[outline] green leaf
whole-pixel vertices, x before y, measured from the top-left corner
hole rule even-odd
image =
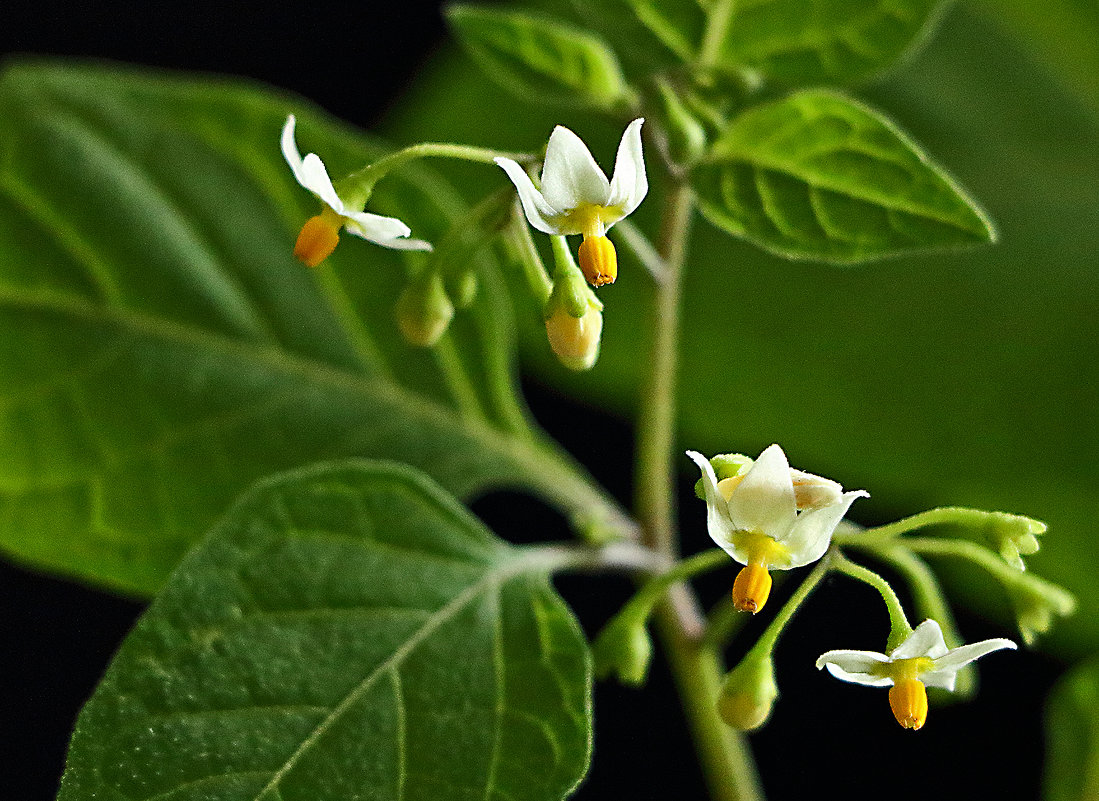
[[[682,62],[690,62],[695,58],[704,33],[707,17],[703,6],[696,0],[626,0],[639,20],[657,36],[666,47],[677,55]]]
[[[691,179],[702,213],[717,227],[785,257],[851,263],[918,250],[993,241],[993,228],[973,201],[888,120],[850,98],[823,90],[808,90],[744,111],[723,132],[702,164],[692,172]]]
[[[753,0],[749,2],[736,2],[721,44],[719,60],[724,66],[748,67],[758,71],[766,78],[793,85],[819,82],[846,83],[866,78],[893,64],[927,34],[943,5],[941,0],[818,0],[808,4],[802,0]]]
[[[1099,796],[1099,660],[1092,658],[1062,677],[1051,693],[1047,703],[1045,723],[1046,741],[1046,756],[1043,801],[1088,801]]]
[[[230,801],[347,801],[351,799],[517,799],[556,801],[571,791],[586,772],[591,750],[591,669],[588,648],[574,616],[549,585],[546,562],[537,549],[515,549],[498,540],[462,507],[419,474],[400,466],[361,462],[314,466],[265,482],[244,496],[183,563],[123,644],[77,722],[58,801],[171,798]]]
[[[494,262],[485,250],[476,265],[482,291],[433,350],[408,347],[398,333],[393,307],[418,254],[397,253],[348,236],[319,270],[306,270],[290,255],[297,229],[318,208],[315,199],[295,184],[278,150],[279,132],[288,111],[297,112],[301,148],[319,152],[337,177],[378,156],[382,149],[297,102],[246,86],[204,78],[148,77],[117,69],[29,64],[9,67],[0,77],[0,327],[7,342],[0,357],[0,547],[23,562],[134,593],[154,593],[193,540],[256,478],[322,458],[368,455],[414,464],[463,498],[500,486],[532,487],[573,515],[598,515],[605,504],[570,463],[535,434],[515,394],[511,311]],[[436,239],[465,207],[448,184],[432,172],[417,168],[381,183],[370,209],[399,216],[421,237]]]
[[[491,78],[510,91],[522,97],[534,97],[541,101],[572,105],[585,105],[613,109],[627,96],[628,90],[615,55],[603,40],[589,32],[539,16],[523,13],[455,4],[447,9],[447,17],[459,41]]]

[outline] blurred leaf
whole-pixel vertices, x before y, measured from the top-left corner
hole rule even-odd
[[[728,66],[745,66],[758,70],[764,77],[788,84],[852,82],[872,75],[891,65],[925,35],[942,5],[941,0],[826,0],[808,3],[803,0],[756,0],[752,2],[735,2],[719,57]]]
[[[1099,660],[1093,658],[1078,666],[1061,678],[1048,699],[1046,711],[1046,754],[1043,801],[1092,801],[1099,797],[1099,670]]]
[[[1070,656],[1099,650],[1099,550],[1095,546],[1095,495],[1099,474],[1099,272],[1094,268],[1099,215],[1094,189],[1099,185],[1099,116],[1052,80],[1044,63],[979,12],[957,4],[916,59],[872,92],[873,103],[899,122],[980,200],[999,227],[1000,241],[993,246],[892,260],[869,270],[840,270],[824,265],[786,262],[701,224],[694,226],[686,273],[679,426],[681,445],[708,452],[757,451],[778,440],[797,466],[873,492],[854,512],[858,521],[877,524],[939,505],[958,504],[1031,515],[1050,523],[1041,552],[1028,559],[1029,568],[1076,593],[1081,611],[1055,628],[1046,647]],[[597,368],[584,376],[569,375],[552,361],[533,313],[524,317],[523,350],[529,370],[575,398],[626,415],[633,413],[639,372],[647,357],[645,336],[650,289],[643,270],[623,255],[618,281],[599,295],[605,304],[604,348]],[[491,87],[448,63],[430,77],[397,118],[400,136],[434,138],[442,129],[460,138],[522,147],[544,140],[550,121],[534,106],[494,114],[490,132],[473,112],[503,103]],[[969,606],[1012,625],[1009,600],[995,588],[966,581],[950,587]],[[621,129],[575,114],[563,121],[583,136],[597,155],[612,152]],[[707,544],[703,508],[685,506],[683,531],[688,552]],[[649,198],[630,219],[655,233],[661,199],[655,181]],[[1063,1],[1042,5],[1051,14],[1062,14]]]
[[[289,109],[299,113],[299,141],[322,154],[336,176],[382,152],[298,102],[243,86],[204,78],[148,77],[116,69],[41,65],[10,66],[0,78],[0,318],[6,342],[0,362],[4,399],[0,416],[0,547],[24,562],[135,593],[153,593],[192,541],[242,488],[261,476],[321,458],[357,455],[385,457],[414,464],[464,498],[501,485],[532,487],[574,514],[605,505],[572,466],[534,434],[514,392],[511,313],[492,259],[479,261],[480,294],[434,350],[409,348],[398,334],[393,307],[406,278],[405,259],[418,259],[348,237],[320,270],[307,271],[290,256],[297,227],[317,209],[314,199],[295,184],[277,149],[279,131]],[[382,183],[371,206],[409,221],[416,235],[436,239],[464,206],[447,183],[421,169]]]
[[[703,163],[692,171],[691,179],[702,213],[716,226],[787,258],[855,262],[916,250],[992,240],[991,226],[964,193],[892,124],[868,108],[840,95],[822,90],[807,90],[748,110],[738,116],[722,134]]]
[[[58,801],[113,798],[294,799],[341,801],[352,798],[488,798],[557,801],[573,789],[588,767],[591,738],[591,668],[587,646],[575,618],[550,586],[538,552],[507,547],[445,493],[410,469],[367,463],[344,463],[308,468],[269,480],[246,495],[184,561],[126,640],[78,720]]]
[[[639,20],[684,62],[690,62],[695,58],[705,30],[707,17],[703,5],[697,0],[627,0]]]
[[[537,15],[455,4],[447,9],[447,16],[458,40],[491,78],[513,93],[547,102],[613,108],[624,99],[628,91],[615,55],[599,36]]]

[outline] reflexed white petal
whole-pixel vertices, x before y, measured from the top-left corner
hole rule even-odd
[[[310,153],[303,160],[296,145],[295,138],[296,118],[290,114],[282,131],[281,142],[282,152],[298,183],[340,214],[344,213],[344,207],[334,188],[321,159],[315,154]]]
[[[648,183],[642,149],[641,129],[644,119],[639,117],[628,125],[624,133],[617,152],[614,173],[610,183],[610,194],[607,205],[620,208],[620,219],[634,211],[648,193]]]
[[[610,183],[595,161],[587,147],[577,135],[563,126],[557,126],[550,136],[541,177],[542,194],[546,202],[556,210],[565,211],[587,204],[606,207],[610,192]]]
[[[356,212],[344,214],[344,226],[348,233],[358,236],[376,244],[393,249],[406,250],[432,250],[432,245],[421,240],[407,239],[410,233],[409,227],[399,219],[365,212]]]
[[[1017,649],[1017,644],[1007,638],[994,638],[958,647],[950,650],[944,655],[934,659],[934,671],[956,671],[973,661],[989,653],[1003,649]]]
[[[693,451],[686,451],[687,455],[696,463],[701,470],[707,509],[707,529],[715,543],[740,562],[747,563],[735,546],[732,539],[733,527],[730,523],[725,499],[717,488],[717,479],[709,460],[700,453]]]
[[[860,490],[843,493],[838,502],[831,505],[802,512],[791,527],[785,537],[778,540],[790,550],[790,568],[800,567],[816,561],[822,557],[827,550],[836,527],[846,514],[853,501],[861,497],[868,497],[869,493]]]
[[[516,188],[526,216],[531,226],[545,234],[563,234],[568,232],[560,230],[558,222],[558,213],[545,199],[523,168],[515,160],[499,157],[493,160],[504,170]]]
[[[417,239],[401,238],[381,241],[375,241],[376,244],[390,249],[412,251],[433,251],[433,245],[428,241]]]
[[[782,449],[777,445],[772,445],[759,456],[740,484],[735,488],[728,502],[729,517],[737,528],[764,532],[779,541],[784,537],[795,520],[796,510],[795,500],[789,465]]]
[[[940,625],[932,619],[928,619],[917,626],[913,633],[904,642],[891,652],[890,657],[894,660],[924,657],[936,659],[947,654],[948,650],[944,640]]]
[[[949,691],[954,691],[957,675],[957,671],[953,670],[945,670],[943,671],[932,671],[920,674],[919,679],[928,687],[937,687]]]
[[[882,665],[891,661],[885,654],[867,651],[845,650],[833,650],[821,655],[815,663],[818,669],[826,668],[834,677],[846,681],[871,686],[889,686],[894,683],[890,677],[880,675],[876,670]]]

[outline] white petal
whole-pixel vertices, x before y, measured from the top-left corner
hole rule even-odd
[[[782,449],[777,445],[772,445],[759,456],[740,484],[735,488],[728,502],[729,516],[737,528],[765,533],[777,540],[782,540],[796,519],[796,506],[789,465]]]
[[[434,249],[432,244],[424,240],[400,238],[382,241],[377,241],[374,243],[390,249],[412,251],[431,251]]]
[[[994,638],[958,647],[950,650],[944,655],[934,659],[934,671],[957,671],[962,667],[987,654],[1002,649],[1016,649],[1017,645],[1011,640],[1004,638]]]
[[[282,152],[298,183],[340,214],[344,214],[344,207],[335,190],[321,159],[316,154],[310,153],[303,160],[294,139],[296,122],[294,115],[290,115],[283,129],[281,140]]]
[[[820,669],[826,667],[833,676],[842,680],[870,686],[891,686],[894,680],[887,676],[882,676],[877,669],[884,664],[888,664],[891,660],[884,654],[876,652],[851,650],[833,650],[821,655],[816,662],[816,667]]]
[[[922,657],[928,657],[936,660],[948,652],[940,626],[935,620],[928,619],[917,626],[913,633],[902,643],[890,653],[890,657],[894,660]]]
[[[953,670],[946,670],[942,671],[933,671],[920,674],[919,680],[924,683],[926,687],[937,687],[949,691],[954,691],[957,675],[957,671]]]
[[[702,454],[694,451],[685,452],[701,469],[707,508],[707,527],[709,534],[716,544],[740,562],[746,564],[746,560],[733,543],[732,533],[734,529],[729,519],[726,501],[718,489],[716,476],[710,463]]]
[[[627,126],[620,143],[617,153],[614,173],[610,183],[610,195],[607,205],[620,208],[620,219],[634,211],[648,193],[648,183],[642,149],[641,129],[644,119],[639,117]]]
[[[844,493],[837,503],[803,512],[799,515],[784,538],[778,540],[789,549],[790,568],[800,567],[816,561],[822,557],[829,547],[833,533],[853,502],[857,498],[870,496],[867,492],[859,490]]]
[[[598,166],[587,147],[577,135],[563,126],[557,126],[550,136],[541,177],[542,195],[550,206],[560,211],[572,210],[582,205],[606,206],[610,193],[610,184],[602,170]]]
[[[394,249],[405,250],[431,250],[432,246],[425,241],[405,238],[411,233],[408,226],[399,219],[365,212],[356,212],[344,214],[344,226],[348,233],[355,235],[377,244]]]
[[[560,230],[557,219],[558,213],[545,199],[543,195],[534,185],[529,176],[521,166],[512,159],[498,157],[493,160],[504,170],[516,188],[526,216],[530,225],[541,232],[553,235],[567,233]]]

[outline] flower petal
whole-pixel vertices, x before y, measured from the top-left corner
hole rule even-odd
[[[944,655],[934,659],[934,671],[957,671],[962,667],[987,654],[1002,649],[1017,649],[1017,644],[1007,638],[993,638],[951,649]]]
[[[932,671],[920,674],[919,680],[924,683],[926,687],[937,687],[949,691],[954,691],[957,675],[957,671],[953,670],[945,670],[941,671]]]
[[[366,212],[344,213],[344,226],[348,233],[358,236],[374,243],[395,249],[412,250],[431,250],[433,246],[421,240],[407,239],[411,232],[408,226],[399,219]]]
[[[948,649],[945,643],[940,625],[934,619],[928,619],[917,626],[913,633],[889,654],[893,660],[926,657],[936,660],[948,653]]]
[[[701,469],[707,508],[707,529],[714,542],[738,561],[746,565],[746,561],[735,546],[733,540],[734,529],[729,518],[726,501],[718,489],[716,476],[710,462],[700,453],[687,450],[687,454]]]
[[[345,209],[320,158],[316,154],[310,153],[302,159],[294,138],[296,122],[295,116],[290,115],[283,129],[281,140],[282,152],[298,183],[308,190],[342,216]]]
[[[737,528],[765,533],[777,540],[782,540],[796,519],[796,506],[789,465],[782,449],[777,445],[772,445],[759,456],[740,484],[735,488],[728,501],[729,517]]]
[[[878,672],[877,668],[892,661],[885,654],[867,651],[847,650],[833,650],[821,655],[815,663],[818,670],[826,667],[833,677],[846,681],[871,686],[889,686],[893,684],[893,679]]]
[[[836,527],[846,514],[853,501],[861,497],[869,497],[868,493],[862,490],[845,492],[836,503],[802,512],[797,518],[786,535],[778,540],[789,549],[789,568],[801,567],[816,561],[822,557],[827,550]]]
[[[610,195],[610,183],[595,161],[587,147],[577,135],[563,126],[556,126],[549,139],[541,179],[543,197],[550,206],[562,212],[572,210],[582,205],[606,206]]]
[[[543,195],[535,186],[526,171],[514,160],[502,157],[498,157],[493,160],[504,170],[516,188],[526,216],[530,225],[541,232],[553,235],[566,233],[560,229],[558,222],[559,213],[545,200]]]
[[[644,122],[644,118],[638,118],[628,125],[623,135],[617,152],[614,173],[610,183],[610,194],[607,205],[613,207],[619,207],[620,213],[619,219],[628,215],[637,208],[648,192],[648,183],[642,149],[641,128]],[[608,224],[612,221],[606,220]]]

